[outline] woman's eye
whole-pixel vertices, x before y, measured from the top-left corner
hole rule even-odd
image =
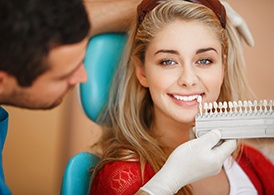
[[[163,65],[172,65],[176,63],[173,61],[174,60],[169,59],[168,60],[164,60],[160,63]]]
[[[211,64],[212,62],[212,60],[206,59],[202,59],[198,61],[198,64],[207,65],[207,64]]]

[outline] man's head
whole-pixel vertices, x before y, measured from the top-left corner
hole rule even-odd
[[[29,108],[50,108],[56,106],[60,101],[68,89],[78,83],[86,81],[86,74],[82,62],[85,54],[85,50],[89,28],[89,23],[87,15],[81,0],[26,0],[22,1],[10,0],[1,0],[0,5],[0,103]],[[61,88],[54,90],[58,85]],[[46,97],[42,97],[45,92]],[[60,82],[64,83],[60,86]]]

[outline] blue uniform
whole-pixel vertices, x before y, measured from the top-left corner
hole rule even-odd
[[[1,107],[0,108],[0,147],[1,151],[0,158],[0,195],[10,195],[11,193],[11,192],[7,186],[5,182],[3,169],[2,162],[2,152],[4,145],[7,133],[8,125],[8,116],[9,118],[8,112]]]

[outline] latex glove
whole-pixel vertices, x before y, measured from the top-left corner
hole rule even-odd
[[[168,195],[175,194],[180,189],[184,186],[193,182],[219,173],[226,158],[235,150],[236,146],[236,140],[226,140],[221,144],[217,146],[215,145],[220,141],[221,135],[220,130],[212,130],[206,134],[196,139],[191,140],[181,145],[174,150],[169,157],[164,165],[154,176],[140,189],[152,195]]]
[[[227,14],[227,16],[232,23],[234,27],[235,27],[239,34],[245,41],[249,46],[254,46],[255,44],[253,37],[244,19],[227,3],[228,2],[222,1],[221,2],[224,6],[226,10]]]

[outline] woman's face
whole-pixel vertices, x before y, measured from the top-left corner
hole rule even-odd
[[[209,27],[197,22],[188,22],[180,20],[175,20],[174,22],[166,26],[157,34],[148,47],[145,56],[145,62],[144,66],[136,66],[136,74],[141,84],[145,87],[149,88],[154,104],[154,110],[156,119],[165,120],[174,120],[181,123],[193,123],[195,116],[198,112],[198,106],[197,97],[202,96],[203,102],[211,102],[217,100],[223,80],[224,74],[224,67],[222,61],[222,51],[221,44]]]

